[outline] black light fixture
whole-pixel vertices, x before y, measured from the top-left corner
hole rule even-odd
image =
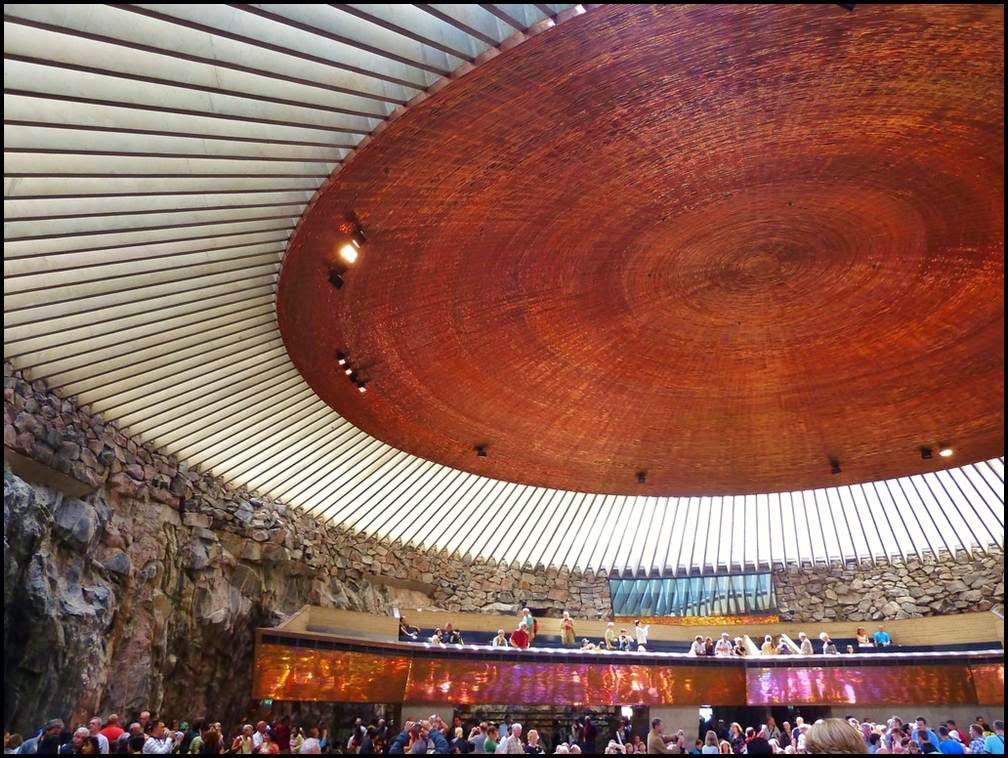
[[[367,386],[365,382],[359,379],[356,383],[357,388],[359,393],[365,393],[367,390]]]
[[[836,475],[841,474],[841,468],[838,459],[834,458],[830,458],[829,460],[831,468],[831,474]]]
[[[931,447],[923,446],[920,449],[921,459],[928,460],[932,458],[933,452]]]
[[[338,352],[336,358],[337,356],[337,361],[338,365],[342,366],[346,366],[348,363],[348,357],[346,353],[342,352]]]
[[[344,283],[342,272],[336,269],[331,269],[328,276],[329,283],[336,289],[341,289]]]
[[[487,458],[488,454],[486,445],[482,444],[475,446],[475,450],[478,457],[483,458]]]
[[[642,470],[637,472],[636,477],[639,484],[646,484],[646,472]]]

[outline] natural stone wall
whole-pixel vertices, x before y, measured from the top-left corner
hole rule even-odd
[[[319,522],[297,509],[229,488],[211,475],[199,473],[126,437],[115,425],[51,393],[41,381],[30,383],[5,363],[4,446],[95,488],[94,493],[78,499],[22,480],[5,466],[4,487],[4,624],[5,722],[8,728],[32,730],[41,718],[149,708],[168,714],[236,719],[248,708],[253,628],[275,624],[305,603],[386,613],[396,602],[398,591],[371,579],[376,576],[431,584],[430,606],[459,611],[511,612],[523,601],[540,608],[568,609],[577,616],[596,618],[609,611],[608,585],[604,576],[512,570],[386,543]]]
[[[923,560],[912,558],[905,562],[880,561],[876,567],[869,564],[853,567],[791,567],[775,572],[774,578],[778,605],[782,619],[794,621],[816,621],[849,620],[854,621],[887,620],[990,610],[1004,610],[1004,553],[998,549],[985,556],[971,557],[963,552],[954,557],[945,554],[939,558],[927,553]]]

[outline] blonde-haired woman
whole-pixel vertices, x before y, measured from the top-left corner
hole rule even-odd
[[[808,730],[805,740],[805,750],[810,754],[867,754],[868,750],[861,732],[844,719],[830,718],[818,721]]]
[[[701,754],[719,754],[720,752],[717,735],[712,729],[706,732],[704,744],[701,750]]]
[[[565,647],[574,647],[576,644],[576,636],[572,619],[568,611],[564,611],[561,623],[561,631],[562,645]]]

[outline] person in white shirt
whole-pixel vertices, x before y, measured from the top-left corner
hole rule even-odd
[[[110,748],[108,738],[103,734],[101,734],[102,722],[100,718],[96,717],[92,717],[88,722],[88,729],[90,736],[96,737],[99,743],[99,750],[101,754],[110,754]]]
[[[524,754],[525,750],[521,738],[523,726],[519,723],[513,723],[511,726],[511,734],[501,743],[505,746],[503,752],[507,754]]]
[[[142,751],[145,754],[169,754],[173,752],[175,745],[173,737],[167,731],[163,722],[158,722],[153,728],[150,735],[145,742]]]
[[[698,635],[695,638],[691,646],[690,653],[694,656],[705,656],[706,654],[705,642],[702,636]]]
[[[732,656],[733,654],[734,646],[730,638],[729,634],[725,632],[721,634],[721,637],[715,646],[715,656],[720,657]]]
[[[259,721],[256,726],[256,731],[252,734],[253,748],[257,749],[261,747],[263,743],[263,737],[267,730],[267,723],[264,721]]]
[[[503,629],[499,629],[496,637],[492,640],[491,647],[499,647],[508,648],[508,641],[506,637]]]
[[[637,644],[639,648],[648,644],[649,625],[640,624],[642,622],[638,619],[634,621],[635,629],[635,635]]]
[[[814,653],[811,641],[808,638],[804,632],[799,632],[799,640],[800,654],[804,656],[810,656]]]

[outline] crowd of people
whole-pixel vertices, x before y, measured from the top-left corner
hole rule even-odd
[[[293,724],[287,715],[270,724],[265,721],[244,725],[228,740],[219,723],[198,720],[167,725],[144,711],[125,729],[116,714],[103,719],[96,717],[69,730],[60,718],[49,721],[28,739],[5,732],[4,754],[213,754],[308,754],[331,753],[374,754],[714,754],[1004,754],[1004,723],[998,719],[990,727],[980,715],[966,728],[949,719],[932,728],[923,716],[908,722],[894,716],[883,723],[867,720],[829,718],[807,723],[798,715],[793,726],[786,721],[778,725],[771,716],[759,725],[746,727],[712,718],[701,722],[697,740],[689,739],[683,729],[667,734],[661,719],[653,719],[646,735],[635,733],[630,718],[623,718],[606,740],[591,714],[580,716],[564,727],[559,721],[548,734],[527,728],[507,716],[499,725],[483,721],[467,726],[457,715],[450,724],[436,714],[424,719],[406,721],[400,729],[380,718],[367,723],[359,717],[333,740],[325,723]]]
[[[826,631],[819,634],[818,651],[804,631],[800,632],[796,641],[784,636],[765,635],[760,645],[747,646],[743,637],[737,636],[733,638],[725,631],[716,642],[710,637],[696,636],[690,646],[689,654],[695,656],[802,655],[839,655],[841,650]],[[597,650],[646,652],[650,626],[636,619],[631,630],[624,628],[617,630],[614,622],[608,622],[602,638],[596,641],[585,637],[578,645],[573,620],[565,610],[560,623],[562,647],[596,651]],[[529,608],[523,608],[515,629],[509,635],[501,628],[490,641],[491,648],[529,649],[538,635],[538,623]],[[422,642],[436,646],[461,645],[466,644],[461,632],[448,623],[442,628],[436,627],[432,635],[428,636],[401,617],[399,623],[399,640]],[[847,644],[845,650],[849,654],[868,647],[890,647],[893,638],[880,626],[870,637],[862,626],[857,629],[854,636],[856,644]]]

